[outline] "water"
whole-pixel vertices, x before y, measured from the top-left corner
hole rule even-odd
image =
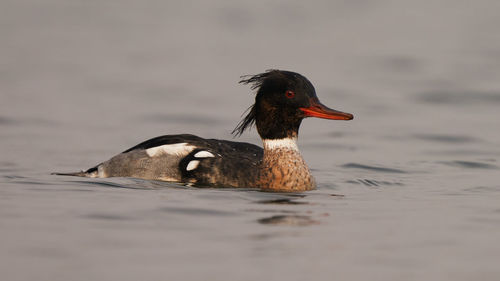
[[[0,5],[1,56],[0,61],[0,270],[3,280],[425,280],[498,280],[500,273],[500,177],[500,132],[499,128],[500,84],[499,3],[492,1],[421,1],[377,2],[351,1],[258,3],[254,1],[169,3],[160,1],[3,1]],[[298,194],[275,194],[248,190],[195,188],[174,184],[128,179],[89,179],[49,176],[50,172],[86,169],[146,139],[163,134],[191,133],[210,138],[231,138],[230,133],[253,98],[246,86],[237,85],[239,75],[259,73],[269,68],[288,69],[302,73],[312,81],[324,105],[355,114],[354,121],[344,122],[307,119],[301,128],[299,145],[320,186],[317,190]],[[254,129],[239,139],[259,144]]]

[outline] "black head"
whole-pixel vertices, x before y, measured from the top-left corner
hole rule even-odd
[[[259,134],[264,139],[278,139],[290,137],[297,137],[299,127],[303,118],[308,117],[316,117],[329,119],[346,120],[350,120],[354,117],[350,114],[333,110],[321,104],[316,95],[314,87],[308,79],[297,73],[288,71],[276,70],[268,70],[267,72],[252,76],[244,76],[240,83],[247,84],[251,84],[252,89],[258,89],[254,105],[249,109],[249,113],[238,125],[233,131],[233,134],[240,135],[255,123]]]

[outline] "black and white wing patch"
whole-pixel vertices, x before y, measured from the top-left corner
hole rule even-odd
[[[179,164],[179,168],[184,178],[197,179],[196,174],[209,172],[213,167],[213,162],[217,157],[221,157],[217,153],[210,151],[206,149],[196,149],[182,159]]]

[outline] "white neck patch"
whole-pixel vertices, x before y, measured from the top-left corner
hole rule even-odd
[[[297,151],[299,150],[297,144],[297,139],[295,138],[285,138],[281,139],[264,139],[263,141],[264,149],[274,150],[275,149],[285,149]]]

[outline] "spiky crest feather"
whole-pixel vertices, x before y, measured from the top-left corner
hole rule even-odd
[[[247,75],[241,76],[242,80],[238,82],[245,85],[250,84],[252,90],[259,89],[262,85],[265,80],[270,76],[274,74],[279,73],[279,70],[272,69],[266,70],[266,72],[255,75]],[[256,113],[255,104],[247,109],[243,114],[248,113],[238,124],[236,128],[231,133],[236,137],[242,135],[244,131],[251,128],[255,124],[256,118]]]

